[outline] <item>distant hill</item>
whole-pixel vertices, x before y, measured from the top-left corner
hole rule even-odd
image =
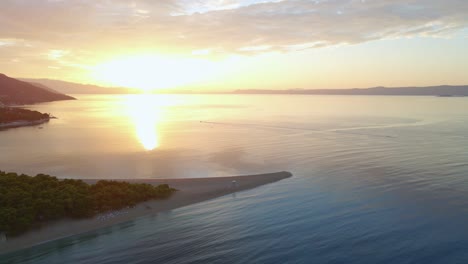
[[[336,89],[288,89],[284,90],[252,89],[241,89],[230,92],[222,91],[201,91],[191,90],[169,89],[164,90],[158,89],[153,91],[153,93],[162,94],[253,94],[283,94],[338,95],[379,95],[402,96],[468,96],[468,85],[460,85],[456,86],[450,85],[441,85],[439,86],[417,87],[384,87],[362,88]],[[136,89],[121,87],[105,87],[88,84],[82,84],[50,79],[33,79],[21,78],[20,80],[31,83],[33,85],[37,86],[54,93],[75,94],[131,94],[140,93],[141,91]]]
[[[0,74],[0,102],[6,105],[11,105],[32,104],[36,103],[63,100],[71,100],[76,99],[70,96],[63,94],[51,91],[34,85],[30,83],[11,78],[3,74]]]
[[[31,84],[35,86],[51,92],[53,93],[60,94],[61,94],[61,93],[57,91],[42,84],[41,83],[29,82]]]
[[[232,93],[237,94],[299,94],[322,95],[380,95],[403,96],[468,96],[468,85],[460,86],[455,86],[443,85],[441,86],[417,87],[394,87],[390,88],[384,87],[364,88],[344,89],[301,89],[279,90],[257,90],[253,89],[241,90],[237,90]]]
[[[128,88],[116,87],[103,87],[95,85],[74,83],[59,80],[43,79],[33,79],[21,78],[21,80],[34,84],[38,84],[43,85],[58,92],[68,94],[122,94],[135,93],[136,90]]]

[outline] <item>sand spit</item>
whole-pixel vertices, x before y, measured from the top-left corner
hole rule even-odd
[[[143,216],[155,214],[164,211],[170,210],[208,200],[232,193],[238,192],[281,180],[293,176],[288,172],[278,172],[272,173],[255,175],[224,177],[179,179],[118,179],[125,181],[136,183],[147,183],[155,185],[164,184],[168,184],[172,187],[179,190],[168,199],[162,200],[155,200],[142,203],[132,208],[126,208],[122,210],[97,215],[92,218],[80,220],[63,220],[52,223],[40,229],[31,231],[18,237],[11,238],[4,242],[0,242],[0,254],[15,251],[54,240],[75,235],[129,221]],[[91,185],[99,180],[83,180]]]

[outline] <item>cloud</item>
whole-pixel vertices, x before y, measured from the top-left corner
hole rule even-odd
[[[199,46],[221,47],[225,50],[231,52],[241,51],[249,47],[251,51],[257,51],[251,47],[263,47],[268,46],[272,49],[289,51],[295,46],[304,47],[313,47],[346,43],[357,43],[385,38],[390,38],[422,35],[427,36],[439,36],[466,27],[468,23],[468,2],[454,0],[442,1],[418,0],[408,1],[357,1],[331,0],[329,1],[284,1],[276,3],[267,3],[238,8],[191,15],[180,19],[186,20],[180,24],[191,25],[184,35],[195,45]]]
[[[381,39],[414,36],[438,36],[450,34],[468,26],[468,1],[464,0],[320,0],[313,1],[299,0],[270,1],[264,0],[245,0],[241,1],[227,0],[194,1],[180,0],[136,0],[132,1],[116,0],[91,0],[71,1],[49,0],[2,0],[0,4],[0,40],[20,39],[33,44],[41,54],[46,54],[51,50],[68,50],[74,54],[91,57],[110,50],[147,50],[169,52],[185,52],[189,54],[202,50],[218,53],[236,53],[253,54],[274,51],[286,52],[346,43],[352,44]],[[3,45],[0,48],[5,49],[12,45]]]
[[[173,15],[191,15],[197,13],[205,13],[214,11],[235,9],[248,6],[265,3],[281,2],[285,0],[240,0],[242,1],[236,0],[200,0],[196,1],[192,0],[179,0],[178,5],[180,8],[179,13],[173,13]]]

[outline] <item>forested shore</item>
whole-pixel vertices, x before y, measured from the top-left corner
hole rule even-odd
[[[55,177],[43,174],[39,174],[34,177],[22,174],[0,172],[0,232],[8,236],[15,236],[33,228],[36,228],[51,221],[67,218],[88,218],[107,211],[118,210],[128,207],[132,207],[139,203],[153,199],[163,199],[168,197],[176,190],[165,184],[154,186],[150,184],[102,180],[94,184],[87,184],[81,180],[67,179],[59,179]]]

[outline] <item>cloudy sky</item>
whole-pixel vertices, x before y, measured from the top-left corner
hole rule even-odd
[[[468,1],[462,0],[205,0],[0,0],[0,72],[15,77],[52,78],[78,82],[151,88],[218,89],[255,88],[274,89],[305,88],[342,88],[353,87],[458,84],[468,84]]]

